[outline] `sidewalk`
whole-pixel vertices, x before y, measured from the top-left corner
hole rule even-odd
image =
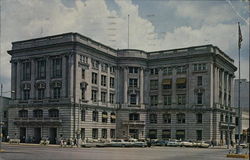
[[[29,143],[23,143],[15,144],[11,144],[7,142],[2,142],[3,144],[8,145],[13,145],[18,146],[16,145],[29,146],[43,146],[56,147],[60,147],[60,145],[56,144],[43,145],[39,144]]]

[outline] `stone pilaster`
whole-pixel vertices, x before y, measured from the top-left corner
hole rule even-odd
[[[144,98],[143,100],[144,94],[143,95],[144,90],[144,69],[142,68],[140,68],[140,104],[144,104]]]
[[[128,102],[127,94],[128,92],[128,68],[126,67],[124,67],[124,104],[127,104]]]
[[[33,57],[31,60],[31,84],[30,97],[31,99],[35,99],[36,98],[35,85],[35,81],[36,75],[35,71],[36,67],[35,59]]]
[[[50,79],[52,70],[50,57],[48,55],[46,58],[46,85],[45,96],[46,98],[50,98]]]
[[[160,67],[158,74],[158,105],[162,105],[163,103],[162,88],[163,71]]]
[[[66,85],[67,81],[66,76],[67,72],[66,67],[67,66],[66,62],[67,64],[66,57],[64,54],[62,57],[62,98],[65,98],[67,94],[66,95],[66,91],[67,83]]]
[[[16,93],[17,91],[16,95],[16,99],[21,99],[22,96],[21,95],[22,91],[21,93],[21,74],[22,76],[21,72],[22,74],[22,69],[21,68],[22,64],[20,60],[17,62],[17,71],[16,78],[17,76],[16,81]]]

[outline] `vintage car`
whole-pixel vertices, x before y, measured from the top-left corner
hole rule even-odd
[[[195,141],[197,142],[193,142],[193,146],[196,147],[203,148],[207,148],[211,145],[210,144],[204,141]]]
[[[193,145],[194,147],[193,142],[189,141],[182,141],[181,143],[180,141],[180,146],[183,147],[193,147]]]
[[[113,139],[115,140],[111,140],[110,142],[104,144],[105,147],[131,147],[132,145],[132,143],[128,141],[126,141],[122,139]]]
[[[173,140],[169,140],[167,143],[167,146],[174,147],[180,146],[181,145],[181,141],[180,140],[172,139]]]

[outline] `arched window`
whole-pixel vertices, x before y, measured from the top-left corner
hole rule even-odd
[[[92,114],[92,121],[98,122],[98,111],[93,111]]]
[[[157,123],[157,114],[150,114],[149,117],[150,123]]]
[[[164,113],[163,116],[163,123],[171,123],[171,114],[167,113]]]
[[[22,109],[24,110],[19,110],[19,117],[22,118],[28,118],[28,110],[26,110]]]
[[[37,109],[33,111],[33,117],[38,118],[42,118],[43,116],[43,110],[39,109]]]
[[[202,115],[203,114],[199,113],[197,114],[196,115],[196,122],[198,123],[202,123]]]
[[[178,113],[177,116],[177,123],[185,123],[185,114],[183,113]]]
[[[116,123],[116,115],[113,111],[110,115],[110,119],[111,123]]]
[[[137,113],[130,113],[129,116],[129,120],[133,121],[140,120],[140,115]]]
[[[103,123],[107,123],[108,116],[107,112],[102,112],[102,121]]]
[[[50,109],[49,112],[49,117],[59,117],[59,110],[57,109]]]

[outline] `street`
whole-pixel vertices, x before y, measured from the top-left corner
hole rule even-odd
[[[200,159],[209,160],[221,160],[225,159],[230,160],[230,159],[235,160],[235,158],[226,158],[226,155],[229,151],[225,149],[216,149],[210,148],[206,149],[202,148],[195,148],[173,147],[162,147],[140,148],[59,148],[59,146],[51,146],[29,145],[14,145],[4,144],[3,147],[5,152],[0,153],[0,160],[53,160],[57,159],[64,160],[118,160],[116,159],[123,160],[174,160],[178,159],[193,160],[202,160]]]

